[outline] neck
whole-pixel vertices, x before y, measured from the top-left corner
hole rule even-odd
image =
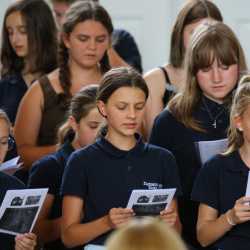
[[[239,149],[239,152],[242,158],[242,159],[246,165],[250,168],[250,144],[245,142],[244,142],[243,146]]]
[[[75,63],[71,62],[69,66],[71,74],[71,84],[72,82],[71,91],[72,95],[73,95],[80,90],[83,86],[91,84],[96,84],[100,81],[102,74],[101,74],[99,66],[97,64],[95,67],[89,68],[85,68],[81,67]]]
[[[76,150],[81,148],[81,144],[80,146],[79,141],[75,136],[71,144],[74,149]]]
[[[136,140],[134,135],[130,136],[113,136],[112,133],[108,132],[107,131],[107,135],[105,137],[110,143],[121,150],[128,151],[134,147],[136,143]]]

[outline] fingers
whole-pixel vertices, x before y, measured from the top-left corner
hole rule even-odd
[[[132,209],[128,208],[112,208],[110,211],[109,215],[111,223],[112,223],[113,227],[117,227],[121,225],[122,224],[126,223],[129,219],[135,215]]]
[[[168,224],[172,226],[175,225],[177,218],[177,212],[173,209],[168,209],[166,210],[162,210],[160,213],[160,218],[163,220]]]
[[[32,233],[28,233],[21,235],[17,235],[15,239],[15,249],[18,250],[30,250],[34,249],[34,248],[36,244],[36,235]]]

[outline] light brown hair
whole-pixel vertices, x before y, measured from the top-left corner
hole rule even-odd
[[[175,118],[189,128],[199,131],[204,131],[199,122],[193,118],[193,114],[194,110],[201,100],[202,92],[197,81],[196,75],[200,69],[206,68],[210,67],[215,60],[224,65],[229,66],[237,63],[239,69],[238,76],[239,77],[241,71],[245,71],[247,67],[242,47],[234,33],[228,26],[220,22],[213,21],[209,21],[198,26],[192,36],[185,58],[185,83],[183,91],[175,96],[168,104],[168,108]],[[232,91],[224,98],[230,107],[231,103]]]
[[[238,116],[242,116],[246,110],[250,105],[250,75],[248,75],[241,80],[239,85],[234,96],[230,114],[230,124],[228,132],[228,147],[225,153],[224,154],[226,155],[231,153],[237,150],[243,145],[244,141],[243,135],[241,131],[235,126],[235,118]]]
[[[208,0],[191,0],[187,1],[179,13],[174,24],[171,36],[170,55],[169,61],[174,67],[178,68],[182,67],[184,59],[185,53],[185,49],[183,39],[183,34],[185,26],[196,22],[204,18],[211,18],[218,21],[223,21],[223,19],[219,9],[215,4]]]

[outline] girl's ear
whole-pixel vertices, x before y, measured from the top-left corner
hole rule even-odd
[[[107,118],[106,107],[104,102],[102,101],[98,101],[97,103],[97,107],[101,115],[105,118]]]
[[[234,125],[239,131],[243,131],[242,124],[242,119],[240,115],[239,115],[235,117],[234,118]]]
[[[69,49],[70,48],[69,35],[63,32],[61,34],[61,39],[65,46],[65,47]]]
[[[75,132],[77,132],[78,128],[78,124],[74,117],[73,116],[69,116],[68,121],[68,122],[70,126],[73,130]]]

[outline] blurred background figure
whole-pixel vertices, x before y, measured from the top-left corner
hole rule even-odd
[[[154,250],[187,250],[183,242],[178,234],[171,228],[165,223],[160,220],[149,217],[134,219],[127,224],[116,231],[107,239],[106,246],[106,250],[143,250],[147,249]]]
[[[107,52],[108,57],[111,67],[127,66],[130,65],[136,69],[140,72],[142,72],[142,67],[141,56],[135,40],[131,34],[127,31],[123,29],[114,29],[112,36],[112,40],[111,45]],[[77,0],[49,0],[51,1],[56,18],[59,28],[59,30],[64,21],[64,17],[67,10],[71,4],[77,1]],[[79,1],[88,1],[99,2],[98,0],[78,0]]]

